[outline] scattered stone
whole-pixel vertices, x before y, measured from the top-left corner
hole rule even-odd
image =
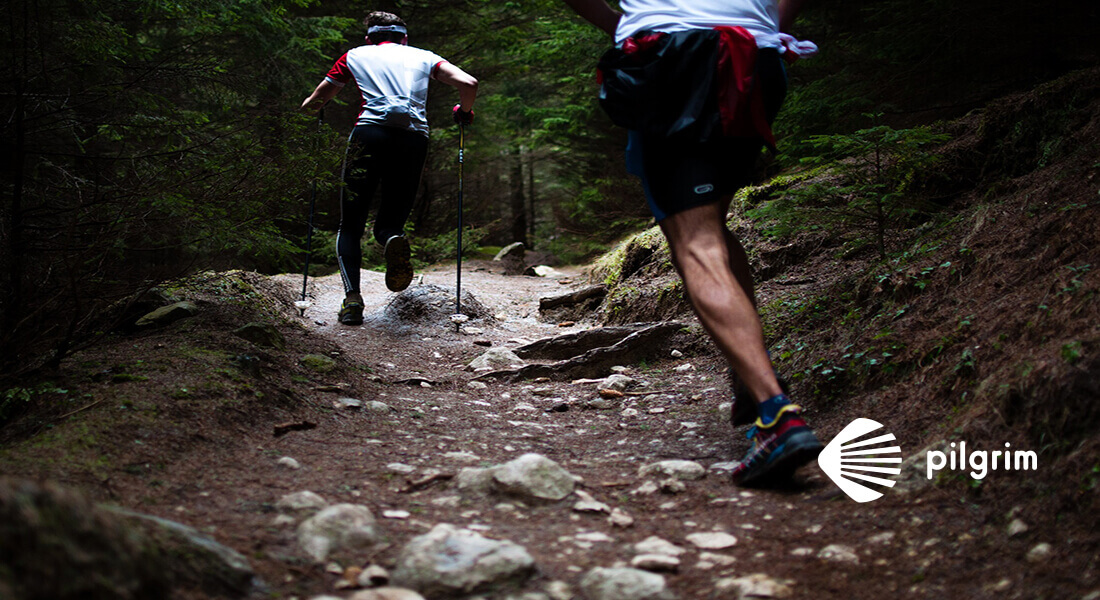
[[[690,363],[685,363],[674,368],[673,370],[677,372],[685,372],[694,371],[695,367]]]
[[[626,528],[631,527],[634,523],[634,518],[620,508],[613,508],[607,521],[612,525],[617,527]]]
[[[620,405],[620,401],[601,397],[588,400],[585,402],[584,407],[589,409],[604,410],[617,409]]]
[[[485,331],[481,328],[472,326],[465,326],[461,328],[461,334],[469,336],[476,336],[483,335]]]
[[[623,392],[637,384],[636,380],[630,377],[620,373],[615,373],[599,381],[599,389],[606,389]]]
[[[580,500],[574,504],[573,511],[578,512],[606,513],[610,513],[611,509],[608,505],[597,500],[587,492],[580,490],[575,490],[574,493]]]
[[[161,327],[182,319],[191,317],[199,313],[199,309],[194,303],[183,301],[159,308],[144,315],[136,321],[135,326],[139,328],[150,327]]]
[[[621,417],[628,418],[636,416],[639,414],[639,410],[632,408],[625,408],[621,413]]]
[[[730,422],[732,415],[732,410],[733,402],[721,402],[717,408],[717,418],[719,422],[724,423]]]
[[[705,477],[706,469],[700,464],[692,461],[682,460],[666,460],[641,466],[638,472],[639,477],[648,477],[655,476],[669,478],[674,478],[678,480],[696,480]]]
[[[352,398],[340,398],[333,402],[334,409],[357,410],[363,407],[363,402],[360,400]]]
[[[485,353],[471,361],[465,369],[469,371],[476,371],[480,369],[490,369],[494,370],[512,368],[516,366],[524,365],[525,361],[518,356],[510,349],[503,347],[496,347],[488,349]]]
[[[830,544],[821,549],[817,555],[818,558],[827,561],[848,564],[858,565],[860,561],[858,556],[852,547],[840,544]]]
[[[648,571],[657,572],[677,572],[680,566],[680,559],[673,556],[658,554],[644,554],[642,555],[636,555],[630,562],[631,567]]]
[[[381,414],[394,412],[395,409],[383,402],[372,400],[364,403],[363,408],[368,412]]]
[[[1026,556],[1026,561],[1033,563],[1039,563],[1048,561],[1053,556],[1053,548],[1051,544],[1044,542],[1037,544],[1029,550]]]
[[[813,548],[805,547],[799,547],[791,550],[790,555],[798,557],[804,557],[813,555],[815,552]]]
[[[660,482],[660,491],[667,494],[677,494],[686,491],[686,486],[681,480],[674,478],[669,478]]]
[[[387,510],[382,512],[382,516],[385,518],[397,520],[403,520],[407,519],[411,516],[410,512],[403,510]]]
[[[664,413],[666,409],[663,407],[656,407],[646,410],[650,414],[659,414]]]
[[[700,549],[717,550],[729,548],[737,544],[737,537],[723,532],[700,532],[687,535],[685,539]]]
[[[638,569],[628,568],[608,568],[596,567],[589,571],[581,581],[580,586],[585,597],[589,600],[670,600],[674,597],[667,587],[663,576]]]
[[[318,564],[322,562],[334,551],[362,549],[368,547],[378,539],[373,516],[368,508],[360,505],[344,504],[337,504],[324,509],[299,525],[297,532],[298,543],[305,553]]]
[[[307,513],[314,513],[324,509],[328,506],[328,502],[321,496],[311,491],[302,491],[285,495],[276,502],[275,508],[282,513],[294,513],[298,514]]]
[[[678,349],[674,349],[670,352],[670,356],[673,358],[679,358],[683,357],[683,353],[679,350]]]
[[[896,536],[895,532],[887,531],[872,536],[867,539],[867,544],[878,544],[883,545],[891,543]]]
[[[757,573],[743,577],[723,579],[716,582],[715,588],[721,597],[728,597],[731,592],[736,600],[745,600],[761,598],[785,598],[790,596],[791,590],[788,583],[779,581],[764,574]]]
[[[393,577],[395,583],[416,589],[432,598],[463,595],[492,590],[509,585],[522,585],[535,571],[535,562],[524,548],[509,541],[490,540],[468,529],[458,529],[448,524],[439,524],[428,533],[415,538],[399,553]]]
[[[614,542],[616,539],[600,531],[586,531],[577,534],[574,538],[583,542]]]
[[[737,561],[735,557],[727,555],[708,552],[701,552],[699,556],[699,561],[706,561],[716,565],[728,566],[733,564]]]
[[[1016,537],[1025,533],[1029,530],[1028,525],[1020,519],[1015,519],[1007,526],[1007,533],[1009,537]]]
[[[384,586],[388,584],[391,578],[389,572],[381,566],[376,564],[371,564],[359,574],[357,578],[357,583],[363,587],[375,587]]]
[[[416,471],[416,467],[404,463],[394,462],[386,465],[386,468],[391,471],[403,474],[408,474],[412,473]]]
[[[472,389],[483,390],[488,388],[488,385],[482,382],[478,381],[470,381],[467,383],[467,387]]]
[[[442,454],[442,458],[455,461],[464,462],[477,462],[481,460],[480,456],[471,452],[461,451],[453,451]]]
[[[647,480],[636,489],[630,492],[631,495],[650,495],[660,490],[658,484],[650,480]]]
[[[294,470],[300,469],[300,464],[297,460],[289,456],[280,457],[276,462],[277,465]]]
[[[633,547],[635,554],[639,555],[648,554],[654,554],[677,557],[685,552],[685,549],[656,536],[651,536],[640,542],[636,543]]]
[[[231,332],[237,336],[258,346],[265,347],[272,347],[281,350],[285,349],[286,343],[284,337],[279,330],[272,325],[268,323],[251,322]]]
[[[425,600],[425,598],[418,593],[412,590],[401,588],[387,587],[373,589],[360,591],[351,596],[348,600]]]

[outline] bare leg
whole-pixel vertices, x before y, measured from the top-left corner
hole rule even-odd
[[[750,270],[744,249],[725,226],[726,201],[692,208],[665,218],[660,224],[670,246],[674,263],[683,280],[690,303],[701,322],[757,403],[782,393],[764,346],[762,328],[755,306]]]

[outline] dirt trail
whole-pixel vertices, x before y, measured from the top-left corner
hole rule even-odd
[[[283,494],[308,489],[333,502],[367,503],[377,514],[393,509],[411,512],[410,519],[381,520],[392,547],[372,559],[388,565],[404,542],[441,522],[473,527],[494,538],[511,540],[530,550],[541,572],[529,590],[556,579],[575,586],[590,567],[630,564],[631,545],[654,534],[687,549],[678,573],[667,574],[669,585],[681,598],[711,598],[720,579],[758,573],[789,582],[794,598],[880,598],[885,592],[940,597],[994,597],[1014,580],[1003,562],[977,567],[968,559],[968,548],[990,544],[982,530],[986,514],[946,498],[916,500],[895,494],[869,505],[856,505],[828,483],[815,465],[806,468],[798,485],[779,491],[739,490],[717,471],[677,492],[636,493],[646,479],[638,476],[639,466],[665,459],[691,459],[706,466],[738,458],[746,446],[719,414],[717,405],[726,400],[724,365],[713,356],[688,356],[626,367],[646,390],[668,390],[667,394],[631,397],[615,410],[582,410],[581,404],[597,395],[595,386],[556,381],[510,384],[489,381],[486,389],[472,389],[466,384],[475,375],[460,368],[486,349],[474,341],[515,347],[517,338],[532,340],[572,331],[537,321],[538,297],[567,291],[557,279],[505,277],[474,263],[463,275],[463,283],[496,317],[470,322],[484,332],[470,337],[444,325],[394,334],[393,324],[371,319],[395,296],[384,289],[382,274],[363,272],[367,321],[362,327],[343,327],[333,318],[343,294],[337,276],[314,280],[316,302],[304,319],[313,330],[334,340],[347,361],[370,369],[354,387],[371,389],[360,399],[382,401],[397,409],[390,415],[336,414],[319,428],[270,441],[235,462],[252,464],[253,482],[237,487],[245,502],[270,503]],[[431,468],[450,474],[463,467],[496,465],[528,452],[543,454],[582,479],[581,489],[634,517],[633,527],[614,527],[605,516],[572,512],[573,498],[547,506],[523,506],[501,499],[483,501],[459,497],[446,481],[406,494],[410,482]],[[235,533],[231,546],[258,549],[272,560],[262,561],[261,574],[289,595],[329,591],[337,576],[293,569],[295,550],[290,532],[271,529],[269,514],[246,512],[216,526]],[[707,552],[685,541],[686,535],[723,530],[739,539],[733,548]],[[428,270],[420,283],[447,287],[453,304],[454,267]],[[305,465],[295,472],[279,471],[273,460],[286,454]],[[854,550],[852,558],[818,556],[834,543]],[[585,539],[592,531],[606,534],[608,541]],[[402,474],[396,462],[417,470]],[[564,413],[548,410],[567,403]]]
[[[288,333],[288,352],[262,352],[231,334],[249,303],[228,283],[210,284],[226,293],[206,302],[206,312],[161,331],[121,338],[117,344],[73,358],[68,367],[73,388],[102,399],[0,457],[6,475],[57,480],[103,501],[192,525],[246,556],[269,589],[256,597],[305,598],[334,593],[339,576],[309,562],[298,545],[293,525],[277,524],[274,504],[284,495],[309,489],[331,503],[364,504],[376,515],[386,545],[342,562],[391,566],[406,542],[443,522],[474,529],[488,537],[519,543],[533,556],[539,572],[524,591],[541,592],[553,581],[570,585],[579,599],[579,581],[590,568],[629,565],[635,544],[653,535],[685,548],[678,571],[664,576],[678,598],[726,598],[722,580],[762,573],[790,587],[790,598],[871,598],[894,597],[975,598],[1084,596],[1087,579],[1067,584],[1067,566],[1024,560],[1036,543],[1060,541],[1040,528],[1011,538],[1004,532],[1005,517],[948,489],[930,489],[914,495],[891,493],[868,505],[851,502],[813,466],[805,467],[797,484],[782,490],[741,490],[712,465],[737,459],[747,447],[741,431],[733,433],[717,407],[727,399],[725,365],[702,344],[684,346],[682,356],[624,365],[640,391],[662,392],[628,397],[601,410],[583,407],[598,395],[596,385],[557,381],[469,384],[476,374],[463,369],[489,345],[508,347],[593,326],[590,322],[567,327],[538,321],[538,299],[584,285],[577,271],[553,278],[505,277],[486,262],[465,263],[462,287],[484,306],[483,316],[466,324],[482,331],[473,335],[456,332],[447,319],[453,311],[454,266],[431,268],[403,296],[425,293],[419,311],[395,311],[381,273],[363,272],[367,320],[362,327],[343,327],[334,318],[343,294],[338,275],[310,280],[314,306],[300,318],[281,297],[282,316],[302,326],[281,328]],[[579,489],[634,518],[631,527],[614,526],[605,514],[573,512],[574,497],[550,504],[529,505],[507,498],[461,496],[451,478],[462,468],[498,465],[532,451],[553,460],[579,479]],[[691,459],[710,469],[704,479],[658,489],[659,479],[639,476],[639,467],[664,459]],[[851,419],[810,402],[807,417],[826,441]],[[325,375],[306,374],[297,361],[304,348],[331,354],[340,367]],[[717,551],[695,547],[688,536],[713,530],[733,534],[738,543]],[[390,409],[352,411],[332,407],[342,397],[385,403]],[[250,376],[228,359],[246,351],[262,355],[259,373]],[[271,424],[287,419],[311,421],[316,427],[273,437]],[[299,290],[300,278],[279,276],[286,288]],[[261,276],[251,276],[252,288],[275,287]],[[298,470],[279,465],[284,456],[297,460]]]

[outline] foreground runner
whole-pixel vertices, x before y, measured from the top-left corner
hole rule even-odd
[[[616,123],[630,129],[626,158],[629,171],[641,178],[648,203],[669,243],[673,262],[684,282],[687,296],[698,317],[747,391],[734,395],[734,425],[757,418],[749,433],[754,445],[732,475],[740,485],[762,485],[787,480],[795,469],[813,459],[823,448],[779,383],[765,349],[749,265],[743,247],[726,226],[726,216],[733,192],[751,182],[752,167],[763,145],[775,146],[770,127],[787,90],[783,56],[811,52],[817,48],[779,33],[791,24],[802,0],[621,0],[622,13],[612,10],[604,0],[565,0],[579,15],[615,37],[616,46],[601,58],[601,104]]]
[[[384,12],[372,12],[363,20],[367,30],[366,45],[355,48],[340,57],[325,78],[302,104],[302,110],[317,110],[338,93],[348,81],[355,81],[363,101],[357,124],[350,135],[343,173],[346,189],[341,191],[341,216],[337,240],[337,258],[346,294],[339,315],[339,322],[349,325],[360,325],[363,320],[363,300],[360,293],[361,241],[375,189],[381,188],[381,196],[373,231],[376,241],[385,246],[386,284],[392,292],[407,289],[413,277],[409,244],[403,232],[415,198],[427,152],[429,131],[425,109],[429,80],[433,78],[458,89],[461,103],[454,108],[454,118],[460,125],[471,124],[478,83],[476,79],[432,52],[408,46],[407,27],[397,15]]]

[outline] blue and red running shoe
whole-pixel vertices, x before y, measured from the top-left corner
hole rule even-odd
[[[733,483],[743,486],[761,486],[788,480],[797,468],[815,459],[824,447],[800,415],[802,408],[794,404],[788,404],[780,408],[775,418],[767,426],[758,418],[746,436],[753,441],[753,446],[732,473]]]

